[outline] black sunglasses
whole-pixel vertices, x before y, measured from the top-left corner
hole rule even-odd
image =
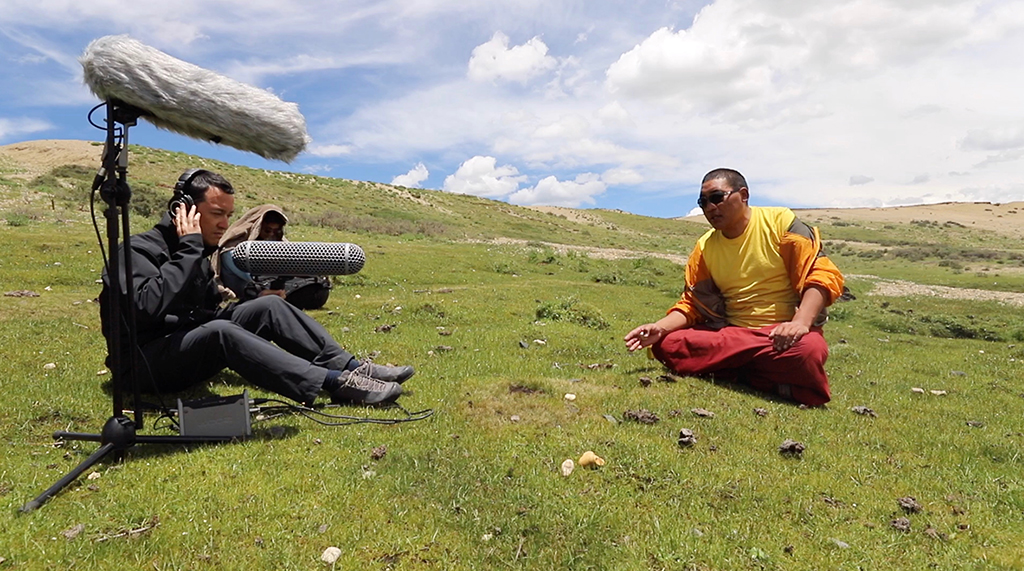
[[[723,202],[727,197],[733,193],[738,192],[738,190],[732,190],[728,191],[716,191],[712,192],[707,195],[700,195],[697,200],[698,206],[702,209],[706,208],[709,203],[717,205]]]

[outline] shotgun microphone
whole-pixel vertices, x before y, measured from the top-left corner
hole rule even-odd
[[[100,37],[90,43],[79,60],[83,67],[85,83],[96,96],[105,101],[114,101],[130,105],[142,112],[142,117],[158,127],[194,138],[226,145],[268,158],[291,162],[311,140],[307,134],[305,121],[296,104],[283,101],[268,91],[244,84],[178,59],[124,35]]]
[[[298,242],[273,241],[248,241],[240,243],[231,253],[234,263],[243,271],[256,276],[299,276],[350,275],[359,272],[365,264],[365,252],[357,245],[349,243]]]

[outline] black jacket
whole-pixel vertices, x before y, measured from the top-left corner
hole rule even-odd
[[[138,342],[140,346],[183,329],[189,329],[216,318],[226,317],[231,308],[219,308],[222,300],[215,284],[208,257],[217,248],[204,246],[201,234],[190,234],[179,238],[169,215],[165,214],[159,223],[149,231],[131,237],[131,255],[133,275],[131,300],[135,305]],[[102,330],[109,343],[115,341],[110,339],[109,308],[109,277],[105,269],[103,276],[104,286],[100,296]],[[123,318],[120,333],[122,347],[127,347],[127,307],[123,305]],[[124,276],[124,245],[118,247],[122,293],[127,291]]]

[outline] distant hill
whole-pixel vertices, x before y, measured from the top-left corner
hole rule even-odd
[[[398,235],[409,234],[460,240],[509,240],[544,242],[587,248],[599,248],[658,253],[678,258],[687,255],[693,242],[708,226],[702,221],[680,221],[640,216],[613,210],[593,210],[529,208],[473,196],[297,173],[248,168],[187,154],[132,145],[128,179],[134,191],[132,206],[138,215],[154,218],[159,215],[177,177],[187,168],[202,167],[223,173],[236,187],[236,212],[266,203],[274,203],[285,209],[294,224],[335,227],[340,230]],[[99,164],[102,145],[96,142],[57,140],[19,142],[0,147],[0,206],[22,208],[84,210],[92,177]]]

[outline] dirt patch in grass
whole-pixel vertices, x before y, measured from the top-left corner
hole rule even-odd
[[[849,275],[848,278],[866,278],[876,281],[873,289],[867,293],[872,296],[898,297],[903,296],[928,296],[949,299],[958,299],[980,301],[996,301],[1017,306],[1024,306],[1024,293],[994,291],[968,288],[958,288],[943,286],[919,284],[902,280],[890,280],[871,275]]]

